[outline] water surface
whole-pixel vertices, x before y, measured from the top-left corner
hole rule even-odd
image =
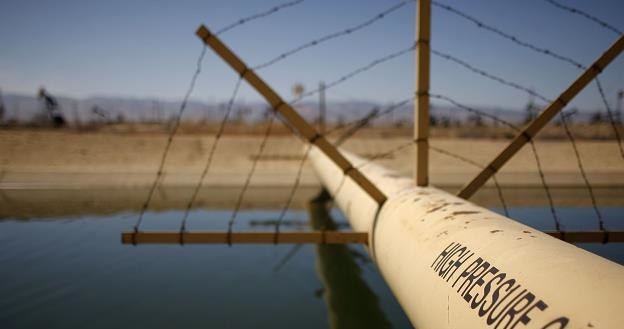
[[[130,230],[136,219],[136,214],[127,212],[115,214],[26,219],[4,218],[0,223],[0,328],[173,328],[378,328],[382,327],[411,328],[405,315],[361,246],[235,245],[231,247],[223,245],[143,245],[134,247],[120,244],[120,232]],[[331,210],[331,217],[321,209],[308,206],[308,210],[289,211],[284,230],[300,230],[321,225],[343,227],[346,221],[338,210]],[[279,214],[279,210],[245,209],[236,220],[235,230],[272,230],[270,224]],[[198,210],[191,214],[188,230],[226,229],[230,210]],[[559,213],[566,229],[595,229],[597,224],[591,208],[560,208]],[[551,229],[553,225],[548,208],[511,208],[511,216],[539,229]],[[143,229],[177,229],[182,211],[172,210],[146,214]],[[624,264],[624,248],[617,244],[583,244],[579,246],[621,264]],[[624,208],[601,208],[608,228],[623,228],[621,217]]]

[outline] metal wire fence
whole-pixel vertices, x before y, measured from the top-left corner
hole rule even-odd
[[[437,1],[432,1],[434,7],[475,24],[478,28],[498,36],[518,46],[570,65],[581,71],[587,67],[572,57],[518,37],[513,34],[454,7]],[[366,28],[398,11],[415,0],[409,0],[395,4],[353,26],[333,32],[300,44],[263,63],[253,66],[249,70],[259,71],[276,64],[289,57],[330,40],[347,36]],[[223,136],[247,68],[237,80],[201,171],[183,215],[180,226],[181,237],[186,230],[189,214],[194,208],[199,192],[204,184],[220,140]],[[134,230],[138,233],[142,221],[164,172],[165,163],[174,137],[178,131],[182,115],[201,71],[201,64],[207,49],[203,46],[188,89],[178,111],[160,160],[155,178],[150,186],[148,196],[143,204]],[[408,107],[417,95],[413,94],[382,109],[375,109],[363,116],[328,130],[325,136],[334,136],[341,132],[334,143],[339,146],[376,120]],[[524,93],[548,104],[554,101],[542,93],[517,82],[472,64],[467,60],[437,49],[431,49],[431,54],[441,59],[457,65],[483,78]],[[228,221],[227,231],[228,235],[227,242],[231,245],[231,234],[246,193],[271,135],[275,119],[281,119],[286,126],[292,128],[275,107],[270,110],[270,115],[255,156],[251,159],[251,164]],[[292,105],[321,92],[338,86],[394,59],[413,52],[418,45],[414,43],[405,48],[390,52],[365,64],[340,75],[325,86],[300,94],[288,103]],[[565,114],[561,112],[559,117],[566,136],[572,147],[576,163],[596,216],[599,229],[608,234],[596,197],[575,138]],[[499,116],[466,104],[440,92],[428,92],[430,99],[449,103],[456,109],[502,125],[517,134],[523,133],[519,126]],[[545,194],[556,230],[563,233],[564,229],[561,223],[534,138],[529,135],[528,140],[541,184]],[[292,185],[274,227],[274,243],[279,242],[281,224],[293,201],[293,197],[300,186],[307,158],[313,146],[308,145],[297,165]],[[295,6],[304,0],[299,0],[278,5],[266,11],[243,18],[219,30],[216,35],[226,32],[254,20],[271,16],[282,9]],[[544,0],[557,8],[585,18],[619,35],[622,31],[588,13],[552,0]],[[608,121],[615,134],[622,158],[624,154],[618,123],[608,103],[600,80],[596,78],[599,95],[606,109]],[[410,138],[407,142],[369,157],[368,161],[355,169],[360,169],[373,162],[389,157],[414,145],[414,141]],[[480,169],[488,167],[474,160],[437,146],[430,146],[432,151]],[[505,215],[509,215],[508,204],[499,181],[495,174],[492,179]],[[347,178],[346,173],[334,194],[338,194]]]

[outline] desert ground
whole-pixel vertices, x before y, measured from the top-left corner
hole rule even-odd
[[[109,205],[102,203],[101,208],[112,208],[111,203],[130,209],[138,207],[154,179],[167,137],[165,133],[84,132],[67,130],[0,129],[0,200],[2,212],[21,208],[23,213],[37,212],[31,200],[45,213],[45,203],[77,202],[88,196],[88,200],[108,200]],[[285,134],[270,136],[263,153],[257,154],[263,136],[236,134],[223,136],[219,142],[210,168],[203,184],[201,205],[227,207],[240,191],[255,158],[258,162],[245,203],[249,207],[258,206],[279,207],[289,193],[304,153],[304,144],[295,137]],[[182,206],[199,180],[214,138],[203,134],[181,134],[174,138],[164,169],[164,174],[155,205],[164,208]],[[535,142],[546,180],[558,205],[589,205],[589,200],[571,143],[566,140],[543,139]],[[624,161],[614,140],[584,140],[578,140],[578,149],[589,180],[601,205],[624,205]],[[533,155],[529,147],[525,148],[505,166],[497,177],[510,204],[545,205],[545,197]],[[387,152],[410,142],[407,136],[371,136],[365,134],[351,138],[343,145],[343,149],[368,158],[377,158],[374,162],[390,167],[405,175],[411,175],[414,159],[414,150],[410,145],[392,154]],[[509,142],[505,139],[432,137],[431,145],[485,165]],[[431,152],[431,184],[454,193],[479,171],[477,167],[439,153]],[[305,164],[297,197],[304,199],[316,193],[320,186],[311,167]],[[473,198],[474,202],[496,206],[498,199],[491,180],[485,189]]]

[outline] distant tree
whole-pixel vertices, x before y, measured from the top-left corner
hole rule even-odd
[[[485,125],[481,116],[477,114],[475,114],[468,117],[468,122],[473,124],[473,125],[477,127],[481,127]]]
[[[602,112],[598,111],[597,111],[593,113],[590,119],[590,124],[594,125],[597,124],[604,122],[604,118]]]
[[[528,123],[530,122],[537,117],[537,115],[539,112],[539,108],[534,102],[534,98],[535,97],[531,96],[525,108],[525,116],[524,123]]]
[[[445,128],[449,128],[451,125],[451,121],[449,117],[447,116],[442,116],[441,121],[441,126]]]
[[[44,88],[40,88],[38,95],[40,99],[44,102],[45,108],[49,117],[53,124],[56,128],[64,126],[66,122],[59,108],[58,102],[56,100],[52,95],[47,92]]]
[[[108,122],[109,120],[109,115],[108,111],[107,111],[98,105],[94,105],[93,107],[92,105],[91,111],[95,116],[105,122]]]
[[[433,127],[437,127],[439,122],[438,118],[436,116],[432,115],[430,115],[430,126]]]

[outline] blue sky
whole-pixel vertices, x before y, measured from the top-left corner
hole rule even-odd
[[[55,94],[82,98],[98,95],[181,100],[189,83],[202,44],[193,33],[202,22],[214,31],[246,16],[263,11],[285,1],[117,1],[53,1],[3,0],[0,4],[0,87],[2,91],[34,94],[39,86],[44,85]],[[290,98],[292,85],[297,82],[314,89],[320,80],[330,81],[377,58],[409,46],[415,39],[415,4],[411,3],[369,27],[302,52],[258,73],[285,97]],[[519,47],[456,16],[434,7],[432,11],[432,47],[451,54],[495,74],[528,86],[552,99],[580,73],[574,67]],[[323,35],[355,25],[399,1],[349,0],[341,1],[307,0],[301,4],[281,11],[269,17],[250,22],[222,35],[222,39],[250,65],[257,65],[295,46]],[[559,10],[542,0],[511,1],[491,0],[458,1],[440,0],[523,39],[569,56],[588,65],[616,39],[616,35],[580,17]],[[466,104],[522,108],[528,99],[526,95],[484,79],[454,64],[432,57],[432,91],[452,97]],[[414,90],[414,55],[407,53],[327,92],[329,100],[359,99],[386,102],[404,99]],[[203,64],[204,69],[192,98],[203,101],[224,101],[231,93],[237,76],[209,49]],[[583,9],[623,30],[624,1],[619,0],[559,1]],[[616,91],[624,88],[624,56],[615,60],[602,76],[609,101],[614,105]],[[595,85],[590,85],[572,105],[591,110],[601,107]],[[241,100],[254,101],[261,98],[248,86],[241,89]]]

